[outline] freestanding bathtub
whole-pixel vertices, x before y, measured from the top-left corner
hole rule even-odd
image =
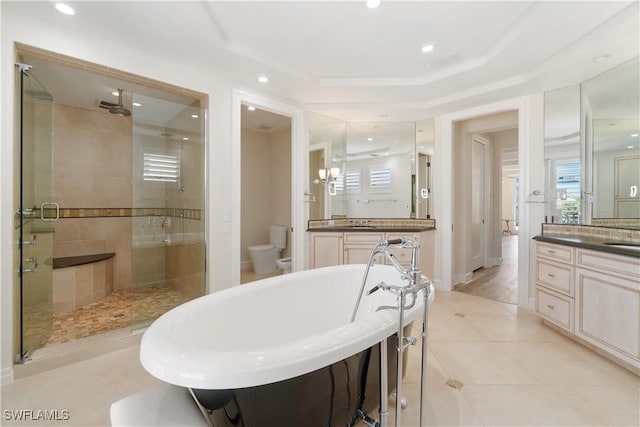
[[[361,285],[366,265],[342,265],[299,272],[258,281],[198,298],[173,309],[156,320],[145,333],[141,341],[140,360],[146,370],[163,381],[192,389],[196,398],[210,413],[214,425],[238,425],[238,416],[244,426],[326,425],[327,421],[346,425],[358,400],[364,400],[365,389],[369,390],[365,407],[370,410],[379,404],[379,396],[374,391],[379,378],[377,363],[380,342],[394,335],[398,329],[398,310],[383,307],[396,305],[396,297],[392,293],[380,290],[366,296],[367,291],[382,282],[391,285],[402,285],[400,275],[392,266],[374,265],[370,270],[364,293],[355,321],[349,322]],[[423,298],[419,297],[414,307],[404,313],[406,326],[423,313]],[[395,344],[389,346],[390,364],[395,362]],[[428,301],[433,299],[433,288]]]

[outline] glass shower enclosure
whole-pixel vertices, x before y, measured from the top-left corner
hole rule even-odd
[[[53,188],[52,181],[52,160],[53,98],[43,85],[30,73],[30,66],[23,64],[16,64],[18,69],[16,74],[19,92],[18,97],[20,115],[18,159],[20,170],[16,205],[19,206],[14,218],[14,238],[18,249],[15,253],[18,258],[14,264],[18,266],[17,270],[15,311],[14,321],[19,327],[15,329],[14,344],[16,362],[21,362],[46,340],[52,327],[53,311],[52,265],[53,251],[53,224],[59,216],[58,206],[52,199]]]
[[[204,204],[205,200],[204,164],[205,152],[205,111],[198,100],[191,99],[171,101],[134,93],[133,97],[132,210],[132,279],[133,298],[132,317],[134,327],[145,327],[161,314],[182,303],[204,294],[205,274]],[[145,106],[137,111],[135,104]]]

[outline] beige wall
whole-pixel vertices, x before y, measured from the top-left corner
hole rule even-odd
[[[242,130],[241,165],[242,174],[241,189],[241,209],[242,213],[241,224],[241,260],[244,265],[250,261],[249,246],[269,243],[269,224],[291,226],[291,131],[289,130],[269,134],[246,130]],[[287,249],[282,253],[288,255],[290,251],[290,232],[287,238]]]
[[[62,215],[65,208],[122,208],[131,206],[131,178],[132,174],[131,145],[131,118],[114,116],[105,111],[96,111],[54,103],[53,197],[60,205]],[[131,283],[131,218],[62,218],[55,223],[53,251],[54,257],[62,257],[107,252],[117,252],[114,261],[114,289],[129,287]]]

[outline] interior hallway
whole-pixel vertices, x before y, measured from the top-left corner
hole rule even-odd
[[[517,286],[518,264],[518,236],[509,234],[502,237],[502,252],[503,264],[485,268],[481,268],[473,273],[472,280],[468,283],[462,283],[454,285],[454,290],[460,292],[510,304],[517,304]]]
[[[515,305],[496,302],[459,292],[438,292],[431,308],[427,381],[428,400],[427,419],[430,426],[640,426],[640,378],[543,325],[532,311],[519,309]],[[26,408],[70,410],[70,420],[55,425],[109,426],[109,404],[123,397],[157,383],[141,366],[138,359],[139,347],[132,347],[18,380],[2,388],[1,410]],[[410,405],[403,412],[403,426],[417,426],[419,379],[419,352],[411,348],[404,389]],[[2,419],[2,425],[45,425],[45,423],[23,423]],[[448,379],[458,380],[463,387],[454,388],[445,384]]]

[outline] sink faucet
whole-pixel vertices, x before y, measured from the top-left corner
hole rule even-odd
[[[369,257],[365,272],[356,304],[352,313],[351,322],[354,321],[361,301],[370,268],[375,261],[375,257],[380,254],[384,255],[401,275],[401,278],[409,281],[407,288],[415,292],[422,282],[421,279],[422,274],[418,266],[418,250],[420,246],[415,237],[412,239],[399,238],[401,239],[383,240],[379,241],[374,247]],[[411,266],[407,268],[402,266],[395,255],[390,250],[395,248],[406,249],[412,249]],[[368,294],[370,294],[381,288],[388,287],[383,282],[370,290]]]

